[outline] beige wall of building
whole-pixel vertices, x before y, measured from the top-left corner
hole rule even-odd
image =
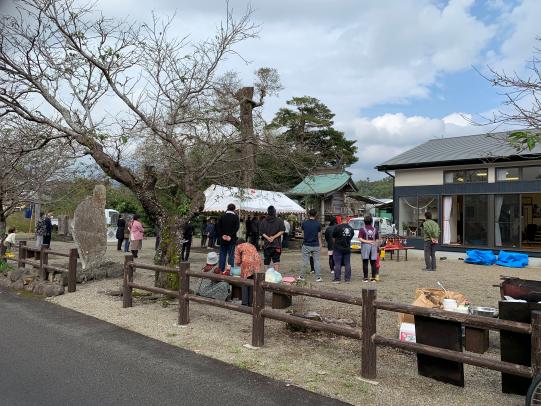
[[[396,171],[395,176],[395,187],[408,186],[435,185],[439,185],[443,184],[443,169],[439,168],[430,168],[426,169],[425,168],[421,169],[403,170]]]

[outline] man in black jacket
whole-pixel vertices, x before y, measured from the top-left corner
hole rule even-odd
[[[190,220],[184,225],[183,232],[183,238],[184,240],[182,244],[181,253],[181,261],[186,262],[190,259],[189,258],[193,237],[194,228]]]
[[[258,251],[259,251],[259,238],[260,240],[259,227],[260,221],[257,216],[254,216],[251,221],[250,225],[251,231],[250,239],[250,243],[255,246]]]
[[[49,249],[51,244],[52,228],[52,222],[51,220],[53,213],[48,213],[45,217],[45,233],[43,237],[43,244],[49,246]]]
[[[284,221],[280,218],[276,217],[276,209],[272,206],[268,206],[267,215],[264,220],[260,222],[259,230],[264,242],[263,248],[264,256],[264,265],[269,266],[272,260],[275,270],[279,272],[280,268],[280,259],[282,247],[281,238],[285,231]]]
[[[342,263],[345,268],[345,282],[350,282],[351,278],[351,266],[350,261],[351,251],[350,244],[354,234],[353,228],[347,223],[334,226],[332,237],[334,240],[333,252],[335,268],[333,283],[339,283],[341,279],[341,275]]]
[[[220,241],[220,246],[219,267],[222,272],[225,271],[226,261],[232,266],[234,266],[234,253],[237,239],[237,235],[240,225],[240,221],[238,216],[235,212],[236,208],[234,204],[229,204],[227,207],[227,211],[219,218],[217,226],[217,234]]]

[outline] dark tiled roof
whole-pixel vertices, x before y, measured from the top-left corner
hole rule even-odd
[[[432,139],[422,144],[392,158],[375,167],[379,170],[388,170],[411,167],[434,166],[441,166],[456,163],[462,163],[480,161],[515,158],[517,159],[539,155],[541,156],[541,145],[536,146],[533,150],[519,150],[508,142],[509,132],[493,133],[447,138]]]

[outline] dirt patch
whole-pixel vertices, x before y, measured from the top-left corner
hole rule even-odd
[[[178,303],[170,300],[146,301],[142,298],[135,298],[133,308],[122,309],[121,298],[107,295],[102,292],[120,288],[121,279],[112,279],[78,285],[77,292],[51,299],[51,301],[148,336],[284,381],[284,385],[292,384],[358,405],[369,403],[380,405],[477,405],[481,404],[502,405],[522,405],[523,397],[501,394],[500,373],[465,365],[466,388],[458,388],[418,376],[415,355],[394,349],[378,349],[378,385],[367,384],[359,379],[361,351],[359,341],[321,333],[294,333],[286,330],[285,323],[266,320],[265,347],[256,350],[243,347],[251,341],[251,318],[246,315],[190,302],[190,324],[184,328],[177,325]],[[439,280],[449,289],[462,292],[475,305],[497,306],[499,290],[491,285],[498,283],[500,274],[512,275],[541,280],[541,269],[531,268],[521,270],[468,265],[458,260],[441,261],[438,272],[422,272],[422,261],[411,256],[409,262],[384,261],[382,271],[382,282],[377,285],[378,297],[405,303],[411,303],[416,287],[435,287]],[[340,318],[347,317],[361,324],[361,308],[317,299],[294,297],[294,311],[314,310],[324,316]],[[359,295],[363,286],[360,256],[355,255],[352,260],[353,268],[353,283],[333,285],[326,265],[323,274],[324,282],[315,284],[313,275],[308,277],[308,286]],[[390,337],[398,337],[397,313],[379,311],[378,316],[378,333]],[[300,256],[298,252],[286,252],[283,256],[284,274],[295,274],[299,272]],[[198,269],[203,263],[207,251],[195,249],[191,258],[193,268]],[[497,333],[491,331],[491,348],[486,356],[499,357],[499,338]],[[152,285],[154,273],[137,270],[135,278],[137,282]],[[150,263],[153,252],[144,252],[141,261]],[[121,254],[111,251],[108,257],[120,260]],[[324,252],[322,263],[327,259]]]

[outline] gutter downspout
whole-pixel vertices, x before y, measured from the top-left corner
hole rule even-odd
[[[393,179],[393,206],[392,223],[395,224],[395,228],[396,228],[395,215],[398,211],[397,208],[397,203],[395,187],[395,175],[393,175],[386,170],[384,172]],[[397,230],[398,232],[398,227]]]

